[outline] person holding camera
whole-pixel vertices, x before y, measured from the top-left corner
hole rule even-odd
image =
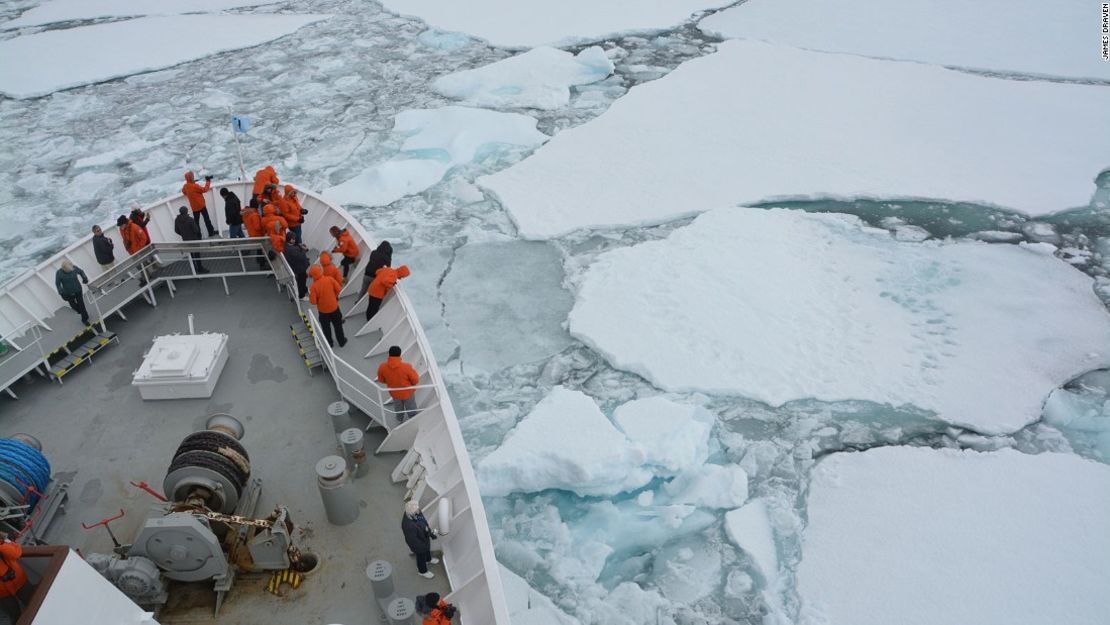
[[[432,592],[418,597],[416,602],[418,612],[424,615],[422,619],[422,625],[449,625],[457,612],[456,606],[447,602],[437,593]]]
[[[0,545],[0,611],[6,613],[13,623],[18,620],[25,606],[30,599],[30,590],[27,584],[27,577],[20,563],[20,559],[23,553],[21,545],[5,537]]]
[[[437,538],[437,534],[430,527],[420,508],[419,503],[415,501],[408,501],[405,505],[401,525],[405,540],[410,549],[416,557],[418,574],[428,579],[435,578],[434,574],[427,569],[427,564],[437,564],[440,560],[431,556],[431,540]]]
[[[203,187],[194,180],[194,172],[188,170],[184,175],[186,182],[182,188],[182,192],[188,199],[194,222],[199,231],[202,216],[210,238],[218,235],[218,231],[214,228],[207,209],[204,194],[211,189],[212,176],[208,175],[204,177],[206,183]]]

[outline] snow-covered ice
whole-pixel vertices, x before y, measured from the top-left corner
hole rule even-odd
[[[735,208],[710,211],[665,239],[603,253],[584,274],[569,321],[571,332],[599,351],[617,367],[639,373],[666,390],[741,394],[776,406],[793,399],[814,398],[826,401],[857,399],[934,411],[940,419],[991,434],[1010,433],[1038,419],[1045,399],[1052,390],[1083,371],[1110,364],[1110,317],[1091,289],[1091,278],[1050,256],[1023,246],[1003,246],[974,242],[897,242],[884,230],[868,228],[856,217],[778,209]]]
[[[614,410],[613,419],[617,426],[635,443],[641,446],[647,455],[647,462],[655,467],[656,475],[674,475],[699,466],[705,463],[709,454],[709,440],[714,420],[713,415],[704,409],[697,406],[677,403],[664,397],[659,396],[626,402]]]
[[[582,495],[610,495],[644,486],[651,478],[651,472],[644,468],[644,452],[629,442],[627,438],[613,426],[590,397],[580,392],[557,386],[509,433],[502,445],[479,462],[477,472],[484,496],[496,496],[516,492],[537,492],[549,489],[567,490]]]
[[[1071,455],[1048,453],[1029,455],[1010,450],[987,453],[890,446],[859,453],[837,453],[822,460],[813,471],[807,500],[808,524],[805,528],[797,582],[803,604],[800,622],[805,625],[934,625],[938,623],[1102,625],[1110,612],[1110,534],[1104,530],[1110,514],[1110,467]]]
[[[578,620],[570,616],[555,606],[551,599],[540,593],[530,586],[527,581],[503,565],[499,568],[502,585],[512,621],[516,623],[526,623],[530,625],[579,625]]]
[[[1110,91],[1107,87],[986,78],[933,66],[806,51],[749,41],[727,41],[713,54],[689,61],[661,79],[635,87],[597,119],[560,133],[525,161],[478,181],[496,194],[527,238],[548,238],[583,228],[657,223],[716,207],[777,199],[825,197],[926,198],[975,202],[1037,215],[1089,204],[1092,178],[1110,158],[1104,136],[1110,136]]]
[[[894,2],[879,0],[752,0],[702,19],[698,28],[715,36],[758,40],[815,50],[856,54],[880,58],[907,60],[988,71],[1079,78],[1110,80],[1110,65],[1091,52],[1092,4],[1083,0],[1066,0],[1050,3],[1033,0],[978,0],[970,3],[959,0],[913,0]]]
[[[400,14],[418,17],[434,27],[446,31],[460,31],[488,41],[492,45],[508,48],[530,48],[543,45],[564,45],[601,40],[618,34],[655,32],[681,24],[698,11],[729,5],[734,0],[564,0],[555,4],[536,0],[473,0],[465,3],[448,0],[384,0],[382,4],[389,10]]]
[[[53,30],[0,41],[0,92],[15,98],[36,97],[60,90],[167,67],[226,51],[250,47],[288,35],[304,26],[331,17],[327,15],[185,15],[169,17],[148,17],[61,30]]]
[[[404,111],[396,116],[393,132],[406,136],[399,157],[369,168],[352,178],[325,190],[324,196],[339,203],[372,206],[389,204],[405,196],[420,192],[436,184],[454,167],[469,163],[491,151],[507,146],[533,147],[541,144],[549,138],[536,129],[536,119],[525,115],[458,106]]]
[[[729,511],[725,516],[725,529],[728,537],[735,545],[749,554],[769,586],[775,585],[778,575],[778,557],[772,528],[768,515],[765,500],[755,499],[739,508]]]
[[[233,8],[274,4],[279,0],[159,0],[155,2],[147,0],[49,0],[26,11],[19,17],[0,24],[0,28],[4,29],[48,24],[60,22],[84,20],[106,17],[132,17],[150,15],[173,15],[189,13],[202,13],[220,11]]]
[[[746,472],[737,465],[704,464],[699,467],[684,472],[663,485],[666,503],[691,505],[701,508],[723,509],[736,507],[744,503],[748,496],[748,482]]]
[[[514,108],[557,109],[568,105],[572,86],[587,84],[604,79],[613,72],[614,67],[602,48],[594,45],[576,54],[548,47],[542,47],[478,68],[456,72],[436,79],[432,86],[434,90],[444,96],[460,100],[469,105],[492,108]]]

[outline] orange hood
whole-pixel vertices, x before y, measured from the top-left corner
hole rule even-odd
[[[184,175],[185,180],[189,183],[193,183],[195,179],[194,177],[194,173],[191,171],[187,171]]]
[[[320,278],[323,274],[322,268],[318,265],[312,265],[309,269],[309,276],[315,280]]]

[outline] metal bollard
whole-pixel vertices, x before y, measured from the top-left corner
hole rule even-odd
[[[349,415],[350,407],[348,403],[344,401],[337,401],[328,405],[327,412],[332,422],[334,431],[338,433],[352,426]]]
[[[351,523],[359,517],[359,504],[348,474],[345,461],[342,457],[333,455],[321,459],[316,465],[316,471],[318,478],[318,488],[320,492],[328,521],[334,525],[345,525]]]
[[[392,567],[390,563],[384,560],[376,560],[369,563],[366,570],[367,577],[370,579],[373,594],[376,599],[381,600],[391,597],[394,593],[394,587],[392,577]]]
[[[348,464],[348,469],[352,474],[354,478],[364,477],[368,471],[367,456],[364,447],[364,437],[363,430],[359,428],[349,428],[340,434],[339,439],[343,446],[344,455]]]
[[[390,625],[413,625],[413,618],[415,614],[415,605],[413,600],[406,597],[399,597],[391,601],[387,609],[387,614]]]

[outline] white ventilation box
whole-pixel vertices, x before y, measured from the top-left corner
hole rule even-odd
[[[151,348],[133,377],[132,385],[138,387],[143,400],[191,398],[210,398],[228,357],[228,335],[219,333],[202,333],[183,335],[165,335],[156,337]]]

